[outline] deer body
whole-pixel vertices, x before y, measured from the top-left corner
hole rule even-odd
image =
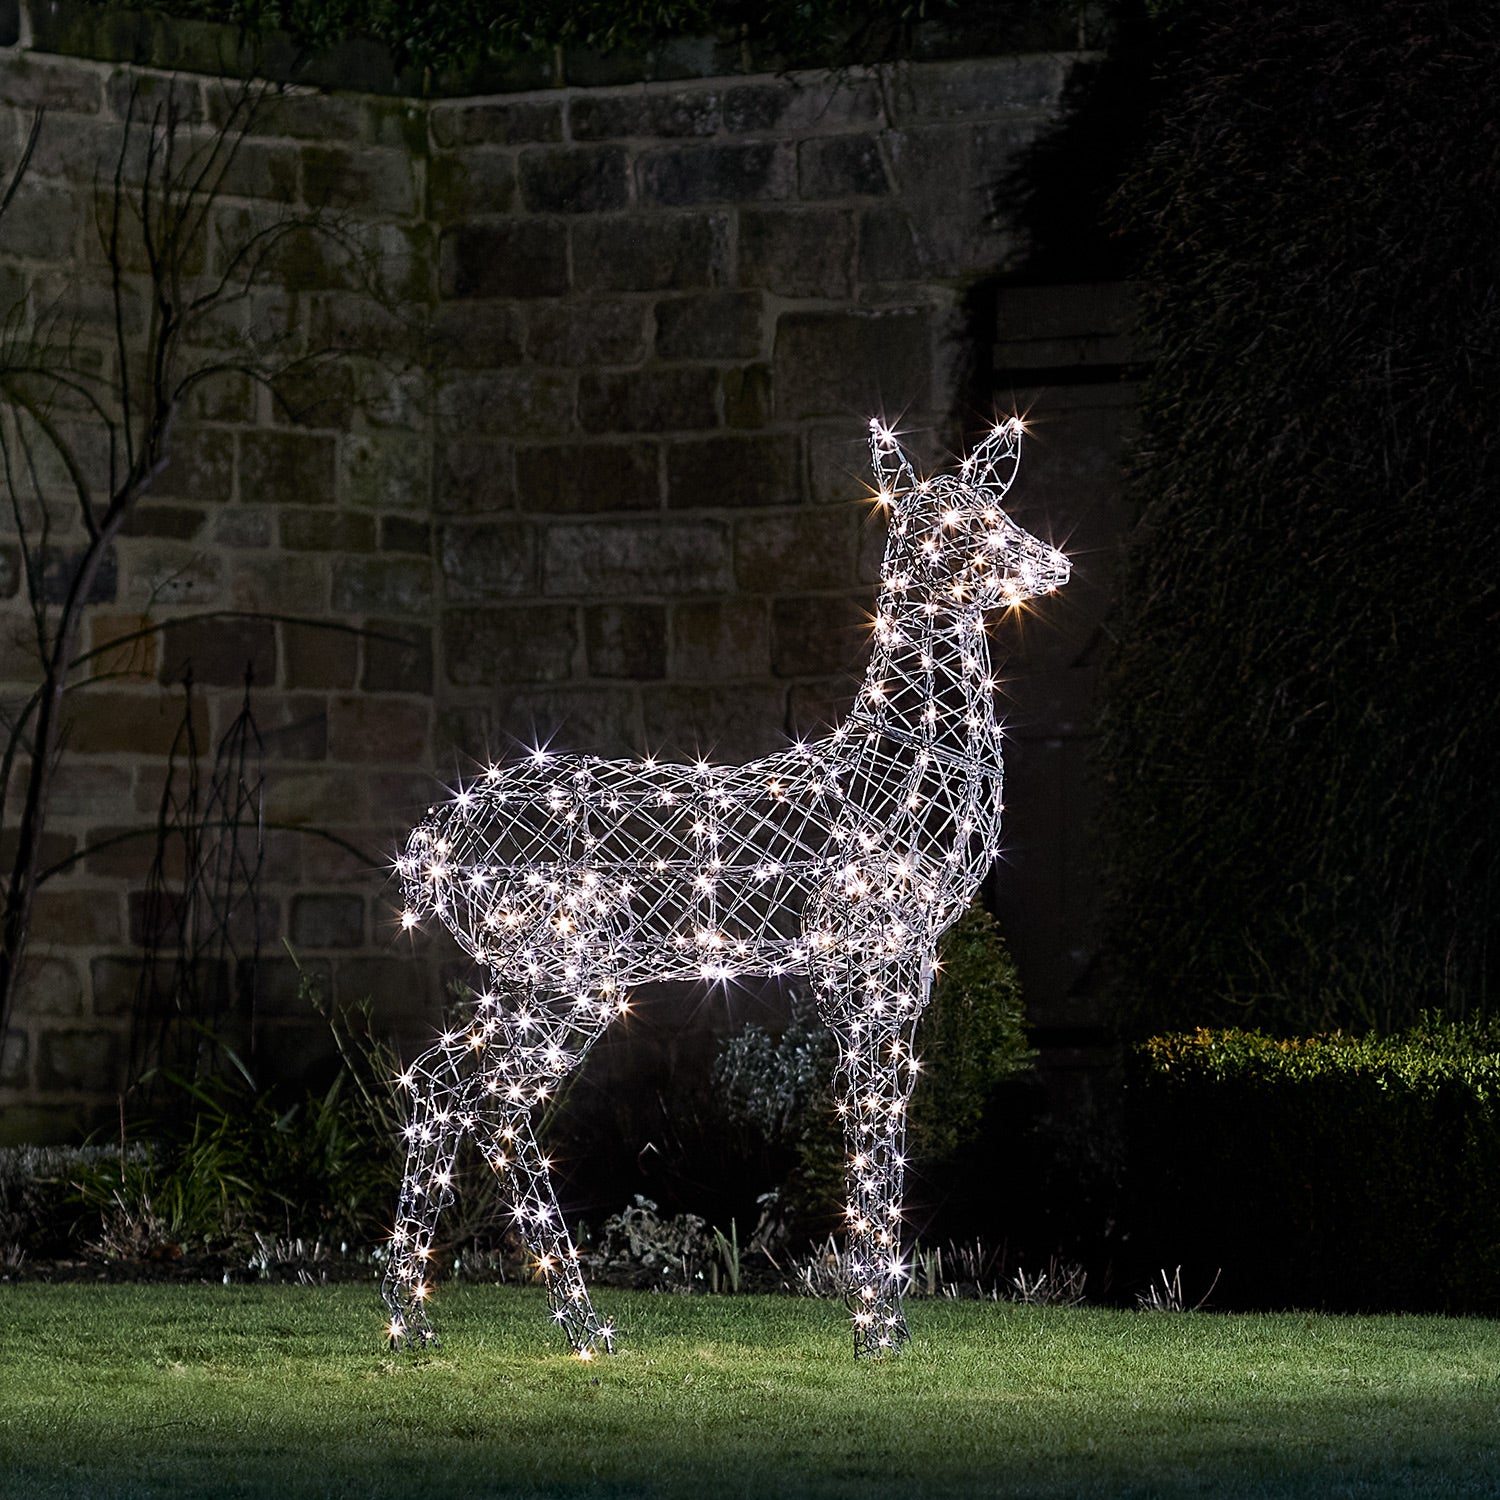
[[[858,1353],[883,1352],[907,1339],[899,1298],[903,1114],[917,1071],[910,1038],[929,994],[938,937],[966,907],[998,851],[1003,768],[983,612],[1058,587],[1069,575],[1063,555],[1016,528],[998,507],[1018,463],[1020,422],[998,425],[956,476],[919,482],[891,434],[873,422],[871,445],[880,498],[891,512],[871,664],[855,709],[830,735],[739,766],[677,765],[536,754],[518,765],[490,770],[426,816],[399,863],[408,899],[407,926],[434,912],[490,976],[469,1027],[444,1037],[401,1078],[412,1097],[406,1173],[385,1288],[393,1339],[429,1340],[424,1269],[461,1132],[477,1132],[494,1167],[509,1174],[517,1221],[545,1280],[554,1317],[585,1358],[613,1336],[592,1310],[530,1123],[531,1111],[574,1069],[638,982],[804,974],[840,1044],[839,1092],[849,1154],[850,1294]]]

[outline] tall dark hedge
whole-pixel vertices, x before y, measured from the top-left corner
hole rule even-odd
[[[1500,620],[1500,292],[1500,5],[1429,0],[1280,0],[1254,7],[1209,0],[1178,26],[1153,148],[1121,193],[1128,225],[1148,245],[1142,277],[1145,324],[1153,349],[1132,484],[1139,511],[1106,678],[1102,760],[1109,846],[1108,927],[1118,985],[1140,1025],[1397,1026],[1432,1004],[1457,1014],[1494,1008],[1500,892],[1500,702],[1493,684]]]

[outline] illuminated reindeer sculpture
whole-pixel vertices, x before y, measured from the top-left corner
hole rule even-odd
[[[661,764],[535,753],[520,764],[491,768],[425,817],[400,860],[409,927],[434,912],[489,975],[468,1026],[446,1035],[400,1078],[411,1099],[406,1170],[384,1287],[393,1341],[429,1342],[427,1260],[462,1133],[473,1132],[491,1165],[508,1177],[515,1219],[546,1285],[553,1317],[582,1358],[611,1345],[613,1329],[594,1314],[531,1122],[535,1106],[550,1097],[626,1003],[627,987],[647,981],[803,974],[839,1044],[837,1090],[848,1150],[849,1287],[857,1354],[898,1348],[908,1338],[900,1298],[904,1114],[917,1071],[912,1032],[929,998],[939,937],[965,909],[998,852],[1003,764],[983,615],[1066,583],[1070,566],[1062,554],[1016,527],[999,507],[1018,467],[1021,421],[998,424],[956,475],[919,480],[890,432],[871,422],[873,468],[889,522],[870,669],[854,710],[830,735],[739,766]]]

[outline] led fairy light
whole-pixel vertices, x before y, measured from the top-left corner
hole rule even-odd
[[[904,1343],[901,1196],[905,1110],[918,1070],[912,1034],[929,997],[939,936],[961,915],[998,852],[1003,764],[983,614],[1057,588],[1070,577],[1066,557],[1016,526],[999,506],[1017,471],[1022,422],[1000,422],[956,473],[919,480],[889,429],[870,423],[877,499],[890,513],[870,668],[854,709],[828,736],[737,767],[533,754],[518,764],[491,768],[424,818],[397,864],[408,904],[404,926],[435,913],[490,977],[467,1028],[444,1035],[399,1081],[410,1097],[407,1162],[384,1289],[395,1341],[430,1343],[428,1259],[461,1136],[471,1132],[508,1185],[515,1221],[547,1289],[552,1315],[581,1357],[612,1345],[613,1329],[593,1311],[530,1116],[570,1073],[626,1002],[627,987],[654,980],[804,974],[839,1044],[838,1101],[848,1149],[849,1295],[857,1354],[876,1354]]]

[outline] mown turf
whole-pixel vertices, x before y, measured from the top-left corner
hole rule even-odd
[[[886,1365],[855,1365],[839,1307],[794,1299],[657,1297],[604,1291],[597,1300],[622,1328],[621,1353],[588,1365],[559,1353],[536,1292],[502,1288],[444,1288],[437,1309],[445,1346],[422,1359],[386,1354],[373,1289],[0,1286],[0,1495],[21,1497],[522,1496],[548,1497],[747,1496],[1492,1496],[1500,1491],[1500,1323],[1427,1318],[1165,1315],[934,1302],[910,1307],[915,1346]]]

